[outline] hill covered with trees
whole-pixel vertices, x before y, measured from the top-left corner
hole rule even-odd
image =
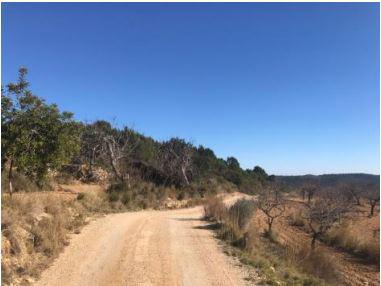
[[[12,182],[15,172],[23,174],[42,188],[48,180],[49,174],[54,171],[71,173],[79,179],[87,181],[94,181],[98,179],[94,169],[101,168],[110,174],[113,182],[123,185],[128,188],[135,182],[140,181],[150,182],[156,185],[174,186],[179,189],[188,188],[194,188],[202,192],[205,185],[213,183],[229,183],[234,185],[242,191],[248,193],[255,193],[270,179],[265,170],[258,166],[251,169],[242,169],[237,159],[229,156],[226,160],[217,157],[212,150],[203,146],[196,146],[180,138],[172,138],[166,141],[158,141],[142,134],[128,127],[117,128],[107,121],[99,120],[88,124],[74,120],[71,112],[63,112],[54,104],[49,104],[30,90],[26,68],[20,68],[17,82],[8,84],[2,88],[1,102],[2,106],[2,170],[7,171],[9,184],[8,188],[9,192],[13,191]]]

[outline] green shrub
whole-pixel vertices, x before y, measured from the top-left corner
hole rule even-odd
[[[129,189],[127,184],[123,182],[117,182],[112,184],[108,187],[107,192],[111,193],[112,192],[123,192],[128,190]]]
[[[111,202],[115,202],[119,200],[119,193],[116,191],[112,191],[111,193],[110,191],[108,198],[109,196],[109,201]]]
[[[128,205],[128,204],[131,200],[131,194],[130,192],[126,192],[122,194],[121,201],[124,205]]]

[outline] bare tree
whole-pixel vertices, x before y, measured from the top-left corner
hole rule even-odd
[[[352,183],[341,184],[338,186],[346,196],[349,199],[355,202],[356,205],[361,206],[361,199],[363,195],[363,192],[365,188],[365,186],[361,184],[350,182]]]
[[[320,194],[312,201],[308,204],[306,204],[306,209],[304,215],[303,215],[307,222],[311,233],[311,249],[315,249],[316,240],[326,234],[328,230],[336,224],[340,222],[343,215],[348,209],[348,204],[339,191],[331,189],[326,189],[318,193]]]
[[[380,200],[380,193],[379,186],[378,186],[375,184],[368,184],[366,187],[366,188],[363,193],[364,196],[368,202],[370,207],[370,212],[369,216],[371,217],[374,215],[374,211],[377,204],[379,204]]]
[[[126,128],[124,130],[117,132],[113,134],[104,134],[102,139],[103,139],[104,146],[107,151],[108,156],[114,173],[119,180],[127,182],[130,188],[130,177],[127,165],[131,160],[131,156],[138,145],[139,141],[133,138],[131,131]]]
[[[279,186],[273,185],[262,190],[258,197],[258,208],[266,215],[267,219],[268,228],[268,232],[271,233],[274,220],[281,216],[285,210],[285,201],[281,192]]]
[[[319,184],[317,180],[310,180],[303,184],[303,186],[301,188],[302,196],[304,201],[305,199],[306,194],[307,196],[308,203],[310,203],[316,193],[319,189]]]
[[[193,153],[192,144],[188,143],[181,139],[173,138],[168,141],[163,143],[160,149],[159,156],[159,163],[163,172],[167,174],[171,179],[179,182],[182,184],[189,185],[190,181],[189,176],[192,166],[192,157]]]

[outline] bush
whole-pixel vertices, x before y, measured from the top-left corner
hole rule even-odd
[[[77,200],[83,200],[85,196],[85,194],[83,193],[79,193],[77,196]]]
[[[108,187],[107,191],[108,193],[117,192],[123,192],[128,190],[129,189],[127,184],[123,182],[117,182],[112,184]]]
[[[117,191],[114,191],[110,192],[108,197],[110,202],[117,202],[119,199],[119,193]]]
[[[338,282],[339,276],[337,263],[334,257],[322,249],[311,251],[310,246],[306,245],[302,247],[298,254],[298,256],[301,262],[300,264],[305,272],[320,278],[327,282],[336,284]]]
[[[123,194],[121,198],[121,202],[125,205],[128,205],[131,200],[131,194],[130,192],[127,192],[123,193]]]
[[[12,182],[13,186],[13,191],[14,193],[19,192],[37,192],[42,190],[47,191],[53,190],[52,189],[52,188],[49,184],[45,184],[43,188],[42,189],[40,188],[33,182],[25,176],[15,171],[13,173],[13,178]],[[5,193],[9,192],[9,182],[7,174],[7,170],[2,170],[1,179],[2,194],[3,193]]]
[[[245,229],[252,218],[256,209],[256,205],[254,201],[250,200],[240,199],[229,208],[229,212],[230,220],[237,222],[238,225],[241,230]]]
[[[303,220],[301,211],[300,211],[297,213],[294,212],[288,217],[289,223],[292,226],[301,227],[301,228],[305,226],[305,221]]]
[[[81,209],[77,208],[78,200],[67,202],[60,199],[52,193],[44,193],[40,192],[27,194],[15,193],[11,203],[8,195],[2,195],[2,241],[4,248],[2,248],[2,272],[5,276],[2,281],[15,281],[15,277],[24,276],[34,276],[58,254],[67,243],[67,234],[75,228],[83,224],[82,213]]]
[[[277,243],[269,243],[269,239],[262,236],[260,231],[256,228],[254,224],[251,224],[246,235],[246,240],[245,253],[247,262],[245,263],[255,266],[263,279],[262,283],[266,285],[287,285],[309,285],[313,286],[322,285],[327,285],[319,279],[312,276],[313,274],[307,272],[299,266],[305,262],[299,257],[299,251],[285,247]],[[275,235],[273,231],[271,235]]]
[[[177,198],[179,200],[184,200],[188,198],[188,193],[187,193],[183,190],[182,190],[178,193]]]
[[[221,222],[221,221],[225,215],[226,211],[226,207],[225,207],[221,198],[215,197],[209,197],[206,201],[205,205],[204,206],[204,216],[206,219],[215,220]]]
[[[275,231],[271,230],[272,231],[266,230],[265,229],[264,236],[264,237],[270,240],[271,242],[276,243],[278,242],[278,235]]]
[[[110,210],[110,206],[107,194],[101,191],[97,192],[93,191],[95,192],[90,192],[86,193],[84,197],[81,201],[82,206],[89,212],[92,213],[102,213],[109,212]]]

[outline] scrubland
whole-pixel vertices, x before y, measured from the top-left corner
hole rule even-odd
[[[285,203],[285,210],[279,218],[275,220],[271,231],[268,230],[267,216],[257,207],[257,197],[247,198],[228,205],[220,198],[210,198],[205,206],[205,217],[213,222],[217,237],[226,242],[226,252],[239,257],[242,262],[258,269],[263,284],[270,285],[379,285],[379,215],[369,217],[367,206],[356,206],[346,213],[341,222],[336,224],[323,236],[319,239],[315,248],[311,250],[311,234],[306,219],[302,216],[307,205],[295,194],[288,194]]]
[[[204,193],[197,192],[192,189],[179,191],[174,187],[157,187],[149,183],[140,182],[128,187],[122,184],[112,185],[86,184],[73,180],[65,181],[63,185],[55,183],[47,186],[43,192],[25,177],[16,175],[14,182],[17,191],[11,196],[7,193],[2,193],[2,280],[4,285],[9,284],[19,285],[32,283],[45,268],[49,266],[52,262],[69,243],[72,235],[80,233],[83,226],[94,218],[110,213],[141,210],[146,209],[174,209],[202,204]],[[221,192],[220,186],[216,189],[211,187],[207,192]],[[6,184],[5,177],[2,184]]]

